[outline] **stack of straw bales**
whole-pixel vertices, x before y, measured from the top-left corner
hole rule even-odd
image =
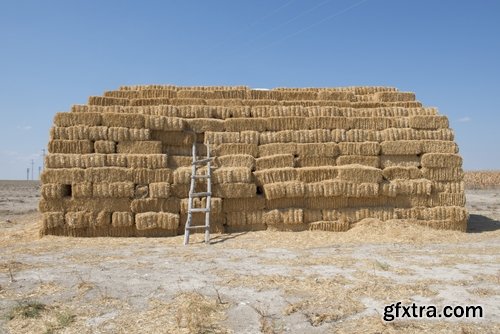
[[[128,86],[90,98],[87,105],[75,105],[70,112],[56,113],[42,177],[42,197],[39,210],[44,213],[42,234],[85,236],[168,236],[183,233],[191,171],[191,144],[196,144],[201,157],[207,152],[204,144],[209,142],[216,156],[213,173],[212,230],[230,232],[268,229],[345,231],[364,218],[376,218],[385,221],[403,219],[437,228],[466,230],[466,217],[462,163],[448,120],[433,108],[422,107],[413,94],[386,87],[364,87],[252,90],[247,87],[186,87],[149,85],[145,86]],[[201,215],[194,218],[195,225],[204,223]],[[196,206],[204,206],[205,202],[197,201]],[[203,183],[196,186],[202,191]]]

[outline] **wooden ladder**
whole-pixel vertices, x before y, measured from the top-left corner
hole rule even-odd
[[[207,155],[205,159],[197,160],[196,149],[196,143],[193,141],[192,150],[192,168],[188,204],[188,211],[187,220],[185,225],[184,246],[189,244],[190,231],[194,229],[205,229],[205,243],[209,245],[210,237],[210,222],[211,200],[212,193],[211,192],[211,162],[213,158],[210,155],[210,150],[209,143],[206,144],[207,150]],[[193,226],[192,227],[193,213],[200,212],[205,213],[205,225]],[[206,192],[195,192],[195,186],[198,179],[206,179]],[[194,208],[193,203],[193,198],[200,198],[200,203],[203,198],[206,198],[206,204],[205,208]],[[207,170],[205,174],[198,174],[198,167],[202,166],[207,165]]]

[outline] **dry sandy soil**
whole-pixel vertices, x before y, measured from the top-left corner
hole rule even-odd
[[[39,185],[35,182],[1,181],[0,186],[0,333],[300,333],[500,333],[500,189],[470,190],[466,194],[471,215],[468,233],[435,230],[407,224],[364,223],[344,233],[298,232],[256,232],[227,235],[214,235],[210,247],[201,243],[201,236],[196,234],[190,247],[182,247],[182,237],[164,238],[96,238],[38,237],[38,224],[40,216],[36,211]],[[382,321],[385,306],[400,301],[406,305],[482,305],[484,312],[483,317],[474,319],[426,319],[404,318],[389,322]]]

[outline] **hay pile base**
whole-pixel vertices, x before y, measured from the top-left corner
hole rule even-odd
[[[183,232],[190,178],[191,144],[196,143],[200,157],[205,154],[205,143],[209,143],[216,156],[213,184],[213,200],[217,208],[212,217],[215,231],[234,232],[267,229],[297,231],[304,230],[345,231],[364,219],[373,218],[383,221],[404,220],[441,229],[465,230],[468,216],[465,205],[462,163],[448,120],[433,108],[422,107],[413,94],[386,87],[365,87],[252,90],[246,87],[183,87],[154,85],[150,86],[127,86],[89,99],[88,104],[73,106],[71,112],[57,113],[50,134],[49,151],[42,176],[42,197],[39,207],[43,215],[42,234],[81,236],[172,236]]]

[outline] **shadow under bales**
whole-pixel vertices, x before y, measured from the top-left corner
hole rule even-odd
[[[222,243],[228,240],[236,238],[243,235],[247,234],[249,232],[240,232],[242,233],[232,234],[225,234],[215,237],[210,240],[210,244],[213,244]]]
[[[495,231],[500,229],[500,221],[492,219],[486,216],[477,214],[470,214],[467,227],[467,233],[479,233],[486,232]]]

